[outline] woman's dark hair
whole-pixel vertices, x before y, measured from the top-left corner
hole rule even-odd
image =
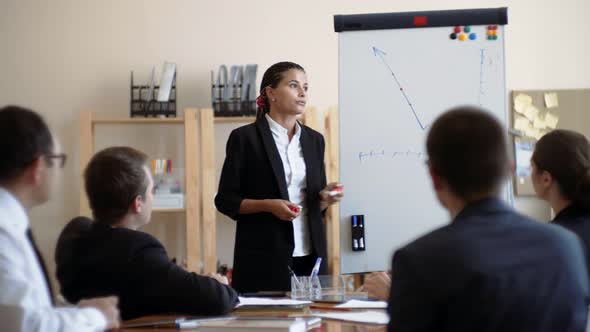
[[[426,145],[430,164],[436,174],[446,179],[451,190],[454,194],[469,202],[478,199],[483,195],[492,195],[498,191],[508,172],[508,157],[506,141],[506,131],[494,116],[484,109],[468,106],[462,106],[450,110],[438,117],[432,125],[428,134]]]
[[[590,209],[590,144],[587,138],[583,135],[577,132],[569,130],[558,129],[550,132],[545,135],[536,143],[534,152],[532,156],[532,160],[537,168],[537,172],[547,171],[557,181],[560,190],[563,195],[574,203],[583,208]]]
[[[48,126],[40,115],[29,109],[17,106],[5,106],[0,109],[0,182],[5,182],[13,180],[21,175],[28,166],[36,159],[42,156],[52,154],[54,147],[54,143]]]
[[[115,224],[126,215],[130,205],[137,196],[145,197],[149,181],[144,169],[148,158],[144,153],[129,147],[110,147],[95,154],[89,163],[84,173],[86,191],[94,218],[98,221],[109,224]]]
[[[269,103],[268,98],[266,94],[266,87],[276,88],[281,80],[283,79],[286,72],[292,69],[301,70],[299,71],[305,72],[304,68],[298,64],[291,62],[278,62],[269,67],[264,73],[260,87],[260,98],[262,99],[260,103],[257,103],[257,119],[263,116],[270,111]]]

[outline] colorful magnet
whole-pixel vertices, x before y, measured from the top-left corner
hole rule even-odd
[[[476,33],[470,33],[469,35],[469,39],[472,40],[476,40],[477,36]]]
[[[450,33],[450,39],[454,40],[457,39],[457,34],[456,33],[452,33],[451,35]]]
[[[471,27],[469,26],[465,26],[463,30],[464,30],[465,33],[469,33],[471,31]]]
[[[461,27],[460,26],[456,26],[454,29],[455,34],[456,33],[460,33],[461,31]]]
[[[467,35],[463,33],[459,35],[459,40],[461,41],[465,41],[467,39]]]

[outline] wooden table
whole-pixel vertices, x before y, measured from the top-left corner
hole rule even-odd
[[[329,320],[322,318],[322,325],[309,331],[320,332],[387,332],[387,327],[382,325],[378,325]],[[284,316],[289,313],[266,312],[261,310],[254,313],[251,312],[245,313],[238,311],[231,313],[238,316],[250,316],[254,315],[258,317],[271,317]],[[134,328],[120,329],[116,331],[137,332],[174,331],[180,331],[173,328],[162,328],[146,327],[144,328]],[[155,316],[149,316],[136,319],[132,322],[137,322],[145,320],[159,320],[174,319],[182,316],[168,315],[159,315]],[[313,309],[313,313],[319,310]],[[188,330],[181,330],[184,331],[191,331],[190,329]],[[198,331],[198,329],[194,329],[193,331]],[[324,309],[320,311],[326,312]]]

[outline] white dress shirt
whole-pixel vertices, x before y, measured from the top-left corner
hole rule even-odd
[[[295,245],[293,255],[295,257],[305,256],[311,254],[311,243],[305,198],[306,180],[306,167],[300,142],[301,130],[300,124],[296,123],[295,134],[289,142],[288,130],[279,124],[266,114],[266,118],[268,122],[276,145],[283,165],[286,181],[289,198],[291,202],[303,207],[299,216],[293,220],[294,243]]]
[[[9,192],[0,187],[0,331],[61,331],[91,332],[104,330],[107,323],[105,318],[101,312],[93,308],[82,308],[68,307],[56,308],[52,306],[44,276],[35,254],[34,250],[26,236],[26,232],[29,227],[29,221],[25,210],[18,200]]]

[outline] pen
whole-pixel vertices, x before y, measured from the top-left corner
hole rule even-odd
[[[289,271],[289,272],[294,279],[296,284],[297,284],[298,288],[301,288],[301,284],[298,279],[296,275],[289,265],[287,265],[287,267]]]
[[[310,278],[312,278],[312,279],[318,275],[321,262],[322,262],[322,258],[320,257],[319,256],[316,260],[316,261],[311,273]]]

